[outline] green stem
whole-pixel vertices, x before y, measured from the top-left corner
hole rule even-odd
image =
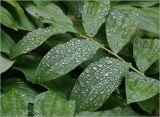
[[[117,54],[103,46],[103,45],[94,40],[94,39],[81,34],[81,33],[78,32],[78,35],[81,37],[88,39],[92,39],[93,40],[103,49],[114,56],[120,60],[124,62],[127,62],[119,56]],[[139,71],[135,68],[131,66],[129,66],[132,70],[143,76],[146,76],[144,74]]]

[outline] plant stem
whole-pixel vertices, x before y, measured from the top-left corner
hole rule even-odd
[[[79,36],[87,39],[92,39],[93,40],[103,49],[114,56],[120,60],[124,62],[127,62],[119,56],[117,54],[103,46],[103,45],[96,41],[94,39],[81,34],[81,33],[78,32]],[[129,66],[132,70],[136,72],[142,76],[146,76],[145,75],[135,68],[131,66]]]

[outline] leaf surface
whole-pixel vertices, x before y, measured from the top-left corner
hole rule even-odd
[[[47,91],[42,93],[37,96],[34,104],[34,112],[35,112],[37,117],[42,116],[64,116],[73,117],[75,108],[75,102],[73,101],[67,101],[61,93],[57,92]]]
[[[1,51],[0,49],[1,52],[5,52],[6,54],[10,54],[10,53],[11,46],[12,48],[15,44],[15,43],[12,39],[5,31],[1,30],[1,42],[0,47]]]
[[[0,23],[6,26],[15,30],[17,30],[17,27],[13,18],[9,11],[2,6],[0,6],[0,12],[1,10],[0,19]]]
[[[7,70],[13,65],[14,61],[12,61],[1,55],[0,56],[0,74],[6,71]]]
[[[97,62],[95,62],[89,65],[82,74],[81,74],[76,82],[71,94],[71,99],[75,100],[76,102],[76,111],[94,111],[101,107],[103,103],[107,100],[112,93],[120,84],[122,80],[122,76],[128,71],[128,64],[125,63],[113,58],[109,58],[107,57],[101,59]]]
[[[25,95],[21,94],[20,91],[13,89],[5,93],[0,95],[1,102],[0,115],[3,116],[27,116],[28,114],[28,103]]]
[[[138,116],[138,115],[134,110],[133,112],[132,108],[128,107],[121,109],[123,108],[117,107],[109,110],[103,111],[92,112],[84,111],[83,111],[79,113],[76,114],[75,117],[85,117],[89,116],[92,117],[90,116],[98,117],[102,117],[103,115],[103,117],[118,116],[118,117],[121,116],[130,116],[130,115],[134,116]]]
[[[160,55],[160,45],[159,47],[160,41],[157,39],[152,40],[150,39],[144,39],[136,38],[136,39],[133,46],[133,55],[136,62],[136,64],[140,71],[145,72],[155,61],[159,59]]]
[[[160,86],[159,88],[159,86],[160,82],[157,80],[150,78],[141,76],[138,74],[134,72],[130,72],[126,77],[125,82],[126,88],[126,92],[127,102],[130,103],[142,101],[152,97],[159,93]]]
[[[37,69],[36,74],[36,81],[40,82],[47,81],[58,78],[59,77],[69,72],[86,60],[89,59],[95,54],[99,47],[96,42],[88,40],[86,40],[72,39],[72,40],[64,44],[60,44],[50,50],[44,57],[41,61]]]
[[[137,25],[137,14],[136,9],[135,11],[132,7],[122,6],[115,6],[111,11],[106,21],[106,35],[108,43],[110,47],[114,52],[118,53],[131,39],[131,37],[134,33],[136,29]]]
[[[101,25],[104,23],[106,15],[108,14],[110,7],[110,0],[101,0],[99,1],[85,1],[84,4],[82,14],[83,25],[86,33],[91,37],[93,37],[98,31]]]
[[[55,34],[64,33],[68,31],[70,31],[70,29],[66,29],[68,28],[61,26],[63,27],[59,27],[49,26],[51,27],[43,28],[45,29],[39,28],[36,30],[29,33],[25,36],[16,44],[14,48],[11,49],[11,58],[15,58],[15,57],[20,55],[31,51],[39,46],[51,36]]]

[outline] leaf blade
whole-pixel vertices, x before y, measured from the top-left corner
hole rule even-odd
[[[94,111],[98,109],[109,97],[116,88],[120,85],[122,78],[121,78],[128,70],[128,65],[116,59],[107,57],[101,59],[97,62],[90,64],[80,76],[76,82],[71,94],[71,99],[74,99],[76,102],[76,110],[79,111]]]

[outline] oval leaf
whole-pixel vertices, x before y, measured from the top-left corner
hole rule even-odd
[[[34,111],[36,114],[35,116],[39,117],[40,116],[54,116],[52,117],[59,116],[66,116],[73,117],[75,108],[75,102],[73,101],[67,101],[61,93],[49,91],[45,92],[44,92],[38,95],[35,100],[34,107]]]
[[[59,77],[69,72],[86,60],[89,59],[95,54],[99,47],[94,41],[86,40],[72,39],[72,40],[64,44],[60,44],[55,47],[48,52],[44,57],[39,65],[37,69],[36,75],[36,79],[35,80],[39,82],[47,81],[58,78]]]
[[[21,94],[20,91],[13,89],[9,91],[3,94],[2,93],[0,97],[1,101],[1,104],[0,113],[1,111],[0,115],[3,116],[27,116],[28,114],[28,103],[26,98],[25,95]]]
[[[157,39],[152,40],[148,39],[144,39],[136,38],[135,42],[133,46],[133,55],[135,59],[137,67],[141,70],[139,71],[145,72],[155,61],[159,59],[160,53],[160,47],[159,45],[160,41]]]
[[[160,82],[157,80],[150,78],[141,76],[138,74],[134,72],[130,72],[126,77],[125,82],[126,88],[126,92],[127,102],[130,103],[141,101],[145,100],[154,96],[159,93],[159,86]]]
[[[13,65],[14,61],[12,61],[8,59],[1,55],[0,56],[0,74],[6,71],[7,70]]]
[[[121,6],[117,6],[112,9],[106,21],[106,34],[109,45],[112,50],[117,53],[130,41],[131,37],[135,31],[137,26],[137,21],[136,19],[138,14],[136,12],[132,7]]]
[[[9,11],[4,8],[5,7],[0,6],[0,12],[1,10],[0,17],[0,23],[6,26],[7,27],[11,28],[15,30],[17,30],[17,28],[14,20],[12,16]]]
[[[90,64],[80,76],[76,82],[71,94],[71,99],[74,99],[76,102],[76,111],[94,111],[98,109],[109,97],[116,88],[120,85],[122,78],[122,77],[128,70],[128,64],[125,63],[113,58],[102,58],[97,62]]]
[[[83,8],[82,15],[83,24],[85,31],[87,34],[88,35],[92,37],[97,33],[101,25],[104,23],[106,15],[108,14],[110,7],[110,0],[100,0],[98,1],[85,1],[84,4]]]
[[[15,58],[15,57],[28,52],[31,51],[39,46],[51,36],[55,34],[64,33],[68,30],[69,31],[66,27],[60,26],[62,27],[58,27],[50,26],[50,27],[43,29],[39,28],[36,30],[27,34],[24,38],[17,43],[13,49],[12,47],[11,53],[11,57],[12,59]]]

